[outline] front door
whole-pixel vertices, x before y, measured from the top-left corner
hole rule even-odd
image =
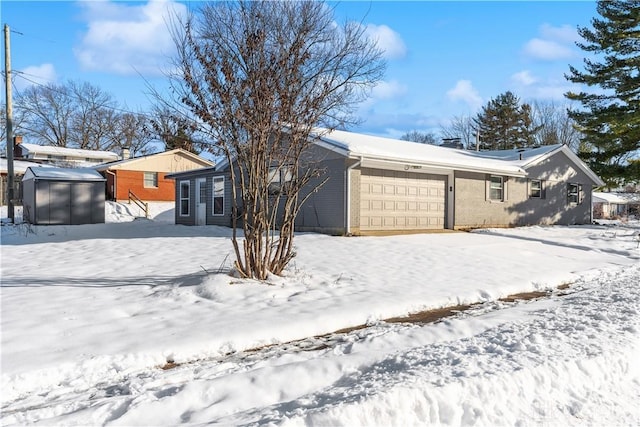
[[[206,225],[206,178],[200,178],[196,180],[196,225]]]

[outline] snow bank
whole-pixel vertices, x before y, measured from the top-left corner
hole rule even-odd
[[[1,398],[3,426],[42,423],[53,425],[173,425],[182,423],[257,424],[468,424],[577,423],[582,419],[594,424],[611,419],[632,424],[640,419],[634,402],[640,395],[637,370],[639,262],[638,225],[563,227],[533,227],[463,233],[345,238],[303,233],[296,238],[297,254],[285,276],[263,284],[234,278],[225,273],[233,262],[228,229],[217,227],[187,227],[151,220],[134,220],[131,213],[114,206],[111,223],[82,226],[2,226]],[[484,305],[457,318],[427,326],[385,324],[382,319],[438,307],[479,302]],[[526,304],[503,304],[496,299],[517,292],[552,289],[570,282],[573,294]],[[348,334],[320,335],[363,323],[371,326]],[[166,371],[159,368],[171,362],[180,364]],[[243,351],[267,345],[262,351]]]

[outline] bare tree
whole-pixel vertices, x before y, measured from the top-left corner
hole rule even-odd
[[[70,122],[69,133],[69,143],[82,149],[103,150],[113,149],[110,137],[114,132],[118,114],[114,109],[118,107],[112,96],[98,87],[85,82],[81,83],[70,81],[67,86],[72,101],[73,111]]]
[[[552,101],[549,102],[535,101],[532,106],[532,115],[534,126],[540,129],[534,137],[537,145],[565,144],[575,152],[579,149],[581,134],[576,128],[574,120],[569,117],[567,104],[558,105]]]
[[[172,110],[167,107],[156,106],[153,117],[149,122],[152,130],[158,140],[163,142],[166,150],[181,148],[196,154],[202,152],[206,145],[198,135],[199,131],[199,123],[186,115],[178,111]]]
[[[476,150],[476,133],[477,131],[474,125],[473,119],[469,116],[464,116],[462,115],[453,117],[448,125],[442,125],[440,131],[443,137],[450,139],[459,138],[464,147],[468,150]]]
[[[264,280],[271,274],[280,274],[295,255],[293,243],[295,219],[303,203],[311,193],[307,187],[312,178],[320,176],[321,170],[309,160],[307,154],[313,139],[327,130],[353,122],[353,110],[367,95],[373,84],[382,77],[385,65],[374,42],[365,36],[365,28],[357,22],[337,24],[329,7],[320,2],[258,1],[242,1],[205,3],[197,14],[182,20],[176,18],[172,31],[178,52],[176,64],[179,73],[173,76],[173,87],[182,102],[206,127],[216,145],[222,150],[230,166],[232,189],[233,247],[236,255],[235,268],[241,276]],[[244,239],[241,250],[236,232],[239,219],[242,224]]]
[[[150,128],[150,120],[144,113],[121,113],[116,116],[113,131],[109,134],[110,142],[110,149],[121,152],[123,148],[129,149],[132,156],[151,154],[154,150],[151,144],[156,140]]]
[[[36,85],[28,87],[17,96],[15,110],[21,118],[16,131],[39,144],[95,150],[118,150],[125,144],[131,144],[132,149],[140,152],[149,149],[147,145],[152,141],[145,133],[148,129],[144,128],[134,130],[131,126],[135,123],[144,127],[146,121],[138,114],[121,112],[118,104],[109,93],[92,84],[70,81],[64,84],[50,84],[43,86]]]
[[[437,145],[437,138],[435,134],[430,132],[422,132],[415,130],[413,130],[406,133],[400,137],[401,140],[410,141],[419,143]]]
[[[68,86],[52,84],[41,86],[34,85],[27,88],[16,97],[15,109],[23,114],[24,120],[20,127],[20,131],[29,138],[43,144],[66,147],[68,143],[71,123],[75,109],[75,105]]]

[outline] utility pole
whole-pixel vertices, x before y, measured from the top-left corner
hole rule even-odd
[[[12,224],[15,223],[14,218],[14,152],[13,129],[12,85],[11,74],[10,47],[10,35],[9,26],[5,23],[4,28],[5,54],[5,85],[6,107],[6,138],[7,160],[7,170],[8,174],[7,181],[7,198],[8,216]]]

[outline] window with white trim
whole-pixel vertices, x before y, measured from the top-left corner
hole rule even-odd
[[[224,176],[219,177],[213,177],[213,190],[212,192],[213,196],[213,200],[212,215],[224,215]]]
[[[504,181],[502,176],[491,175],[490,179],[489,194],[489,199],[493,201],[504,201]]]
[[[574,183],[569,183],[568,185],[567,200],[569,204],[576,204],[580,203],[580,184]]]
[[[144,172],[144,188],[157,188],[158,186],[158,173],[156,172]]]
[[[530,198],[541,198],[542,196],[542,181],[540,180],[531,180],[530,183]]]
[[[180,181],[180,189],[179,193],[180,207],[180,216],[189,216],[190,204],[190,181]]]

